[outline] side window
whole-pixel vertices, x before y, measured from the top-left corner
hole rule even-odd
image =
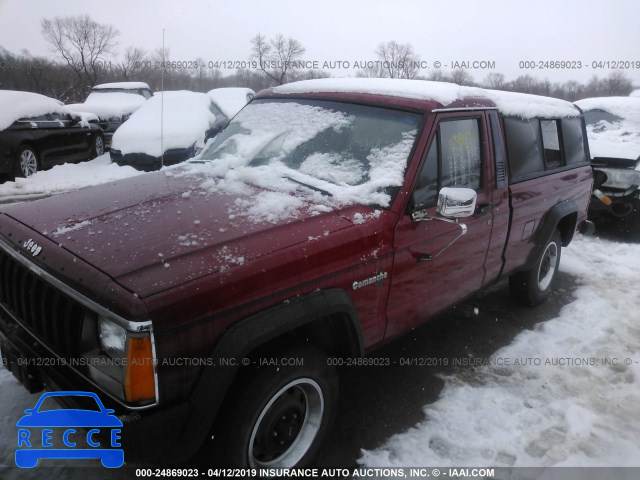
[[[557,168],[564,165],[563,155],[560,148],[560,144],[557,120],[540,120],[545,161],[546,168],[549,169]]]
[[[414,193],[414,208],[422,208],[435,205],[438,197],[438,178],[437,174],[438,166],[438,156],[437,139],[434,138],[430,147],[422,169],[419,174],[416,187]]]
[[[422,168],[418,175],[417,182],[413,196],[413,209],[435,206],[439,190],[443,187],[464,187],[479,190],[481,186],[481,149],[479,119],[463,119],[461,120],[444,120],[439,123],[436,137],[433,138]]]
[[[445,121],[440,123],[439,128],[440,146],[441,150],[440,161],[441,168],[440,181],[440,187],[464,187],[476,190],[480,188],[481,168],[481,149],[478,120],[474,119],[465,119],[463,120]]]
[[[573,118],[563,118],[561,121],[561,127],[565,157],[567,165],[587,162],[588,160],[585,149],[582,124],[581,120],[578,116]]]
[[[505,132],[510,169],[510,176],[516,178],[539,172],[545,171],[543,150],[539,124],[537,119],[529,120],[525,120],[514,117],[504,117]]]

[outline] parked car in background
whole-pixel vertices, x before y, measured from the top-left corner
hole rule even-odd
[[[0,341],[5,366],[32,392],[54,384],[59,389],[93,391],[123,419],[122,442],[129,461],[141,456],[171,464],[182,463],[201,450],[210,465],[282,469],[309,465],[333,425],[338,406],[337,365],[390,365],[363,356],[483,288],[508,277],[514,298],[528,305],[540,304],[553,293],[562,251],[586,219],[593,180],[582,113],[575,105],[558,99],[417,80],[344,78],[302,81],[260,92],[205,148],[196,162],[34,202],[3,207],[0,217],[0,265],[7,288],[0,290]],[[20,359],[44,358],[53,362],[20,363]],[[115,135],[134,123],[135,115]]]
[[[104,132],[105,146],[109,148],[114,133],[129,117],[133,113],[145,103],[154,94],[145,82],[117,82],[103,84],[94,86],[84,103],[74,104],[68,104],[69,108],[75,111],[94,113],[99,119],[99,125]]]
[[[230,120],[254,97],[255,93],[252,89],[237,87],[229,87],[225,88],[218,88],[211,90],[207,93],[212,99],[221,112],[223,114]]]
[[[179,163],[195,156],[204,146],[206,140],[214,135],[228,123],[227,117],[221,113],[208,94],[188,91],[170,91],[162,93],[158,93],[130,117],[128,121],[114,134],[111,155],[112,160],[119,165],[129,165],[141,170],[156,170],[164,166]]]
[[[589,142],[592,166],[594,170],[594,196],[589,209],[590,216],[601,228],[606,227],[613,220],[627,232],[640,235],[640,97],[600,97],[580,100],[575,103],[583,110]]]
[[[60,101],[35,93],[18,91],[0,90],[0,174],[11,177],[27,177],[42,169],[63,163],[82,161],[104,154],[104,143],[102,130],[97,124],[97,117],[91,114],[72,112]]]

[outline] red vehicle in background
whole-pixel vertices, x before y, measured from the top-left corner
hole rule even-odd
[[[122,442],[128,459],[146,451],[165,461],[185,461],[213,434],[212,454],[222,466],[290,467],[311,463],[336,411],[338,388],[335,366],[366,353],[500,279],[509,276],[512,294],[529,305],[539,304],[552,292],[562,250],[585,220],[593,183],[584,123],[580,109],[560,100],[439,83],[405,80],[327,79],[299,82],[260,92],[208,145],[199,157],[181,166],[27,204],[4,207],[0,220],[0,330],[5,361],[27,387],[94,391],[123,418]],[[28,368],[17,358],[53,355],[67,359],[67,366]]]

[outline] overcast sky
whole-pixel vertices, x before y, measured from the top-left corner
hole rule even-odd
[[[162,46],[162,28],[172,60],[193,60],[200,57],[206,62],[247,60],[250,54],[250,39],[259,32],[269,37],[281,33],[299,40],[306,48],[305,60],[318,61],[321,68],[324,62],[349,62],[349,69],[328,69],[333,76],[355,75],[354,63],[376,59],[373,52],[379,43],[391,40],[412,44],[417,54],[431,66],[436,60],[447,66],[453,61],[494,61],[496,70],[469,69],[475,80],[480,81],[491,71],[504,73],[509,80],[526,73],[555,81],[575,80],[586,82],[592,75],[607,76],[611,69],[593,69],[592,62],[632,61],[635,68],[624,69],[637,87],[640,83],[640,3],[636,0],[511,0],[421,0],[324,0],[320,1],[268,0],[133,0],[0,0],[0,45],[15,54],[26,48],[33,55],[52,55],[41,34],[41,19],[57,16],[88,14],[97,22],[112,24],[120,31],[118,50],[134,45],[150,50]],[[520,61],[555,61],[582,61],[582,69],[520,69]]]

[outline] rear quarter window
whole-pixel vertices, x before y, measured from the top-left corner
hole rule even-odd
[[[585,150],[585,146],[582,123],[580,118],[565,118],[561,120],[561,128],[565,153],[565,157],[567,165],[582,163],[588,162],[588,156]]]
[[[523,177],[537,172],[541,172],[545,171],[542,140],[538,119],[527,120],[511,117],[505,117],[504,121],[508,155],[510,166],[510,177],[515,178]]]

